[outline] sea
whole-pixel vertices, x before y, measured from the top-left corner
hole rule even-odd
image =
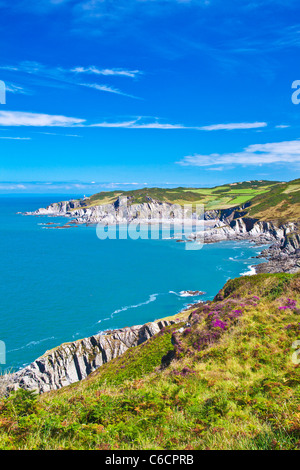
[[[30,363],[50,349],[66,342],[70,342],[108,330],[142,324],[171,315],[175,315],[190,304],[199,301],[211,300],[228,279],[254,273],[252,266],[264,260],[255,258],[263,248],[249,242],[239,241],[228,241],[205,245],[198,250],[186,250],[185,245],[167,236],[156,239],[98,239],[95,226],[84,225],[66,229],[54,229],[48,222],[66,222],[66,218],[56,218],[28,216],[19,213],[45,207],[51,203],[82,196],[49,195],[26,195],[0,196],[0,214],[1,220],[0,241],[1,253],[0,276],[0,339],[6,350],[6,364],[0,364],[1,371],[15,371]],[[203,296],[188,297],[184,291],[205,291]]]

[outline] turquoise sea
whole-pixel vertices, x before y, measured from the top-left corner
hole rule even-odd
[[[206,245],[200,250],[184,250],[184,244],[171,240],[99,240],[96,235],[96,228],[83,226],[66,230],[46,229],[43,223],[59,221],[45,217],[24,216],[16,213],[36,209],[67,198],[61,195],[27,196],[0,197],[1,230],[0,235],[1,257],[0,273],[1,277],[0,290],[0,339],[6,343],[6,365],[1,368],[16,369],[22,367],[57,345],[111,329],[138,324],[175,314],[193,301],[211,299],[229,278],[233,278],[249,271],[249,266],[262,261],[253,258],[262,248],[246,242],[224,242]],[[199,290],[207,292],[203,297],[181,297],[180,292],[185,290]]]

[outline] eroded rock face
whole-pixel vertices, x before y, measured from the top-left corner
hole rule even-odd
[[[85,378],[92,372],[104,364],[121,355],[129,348],[137,346],[156,334],[164,327],[174,323],[174,321],[159,321],[137,326],[129,327],[111,331],[104,334],[99,334],[69,343],[66,343],[54,349],[49,351],[26,367],[15,373],[1,378],[1,389],[5,388],[7,394],[11,391],[21,388],[29,390],[35,390],[39,393],[43,393],[63,387],[79,381]]]
[[[119,197],[114,203],[108,204],[101,204],[90,207],[84,207],[84,201],[80,200],[65,201],[51,204],[46,208],[42,208],[32,212],[26,212],[25,215],[36,215],[61,216],[72,217],[78,223],[98,224],[96,223],[108,224],[125,223],[135,221],[143,222],[152,221],[170,220],[180,222],[184,219],[194,219],[195,215],[189,206],[184,208],[179,205],[174,205],[167,203],[162,203],[158,201],[150,200],[146,203],[134,204],[126,203]],[[197,218],[202,218],[204,214],[200,213]]]

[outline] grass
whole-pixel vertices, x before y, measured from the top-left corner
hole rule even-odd
[[[152,202],[152,201],[161,202],[183,206],[187,204],[195,206],[202,204],[206,211],[211,210],[220,211],[232,208],[237,209],[236,217],[240,217],[238,210],[241,206],[247,204],[247,208],[243,215],[265,221],[272,221],[279,225],[300,219],[300,178],[287,183],[267,181],[253,181],[228,184],[211,188],[185,188],[181,187],[169,189],[159,188],[145,188],[129,191],[115,191],[98,193],[86,199],[82,202],[81,206],[85,208],[92,207],[102,204],[112,204],[121,196],[128,197],[128,204],[140,204]]]
[[[257,196],[251,200],[251,204],[249,212],[249,215],[253,217],[268,221],[276,221],[279,225],[290,221],[294,221],[300,218],[300,179],[286,183],[282,183],[271,188],[271,190],[266,194]]]
[[[300,449],[300,368],[292,360],[292,343],[300,338],[300,275],[277,274],[273,275],[261,274],[228,281],[212,302],[196,305],[189,313],[190,327],[183,322],[166,328],[146,342],[100,368],[83,381],[60,390],[37,397],[25,391],[18,391],[0,402],[0,449],[240,449]]]
[[[239,183],[232,185],[225,185],[212,188],[184,188],[180,187],[171,189],[155,188],[146,188],[129,191],[122,191],[104,192],[98,193],[85,200],[85,207],[92,207],[99,204],[105,204],[115,202],[119,196],[129,197],[129,204],[138,204],[150,202],[152,200],[174,204],[184,205],[185,204],[202,204],[206,205],[208,209],[223,209],[236,206],[250,200],[258,195],[267,193],[278,182],[254,181],[253,182]]]
[[[128,204],[142,204],[154,201],[163,203],[176,204],[182,206],[189,204],[194,206],[199,205],[203,205],[205,211],[213,210],[218,211],[230,209],[236,209],[236,218],[241,217],[240,210],[242,205],[246,205],[243,216],[265,221],[271,221],[278,225],[281,225],[288,222],[294,222],[300,220],[300,178],[286,183],[269,181],[252,181],[228,184],[211,188],[185,188],[181,187],[169,189],[159,188],[145,188],[129,191],[114,191],[97,193],[81,202],[81,207],[86,208],[104,204],[111,204],[117,201],[120,196],[128,197]]]

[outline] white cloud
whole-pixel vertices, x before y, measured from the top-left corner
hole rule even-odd
[[[23,61],[16,65],[0,65],[0,70],[4,70],[14,72],[23,73],[30,76],[31,82],[35,76],[34,84],[50,87],[57,87],[57,88],[74,86],[79,87],[83,86],[95,89],[99,91],[107,92],[125,96],[132,98],[141,99],[106,84],[82,83],[78,81],[79,75],[83,73],[100,75],[105,76],[120,76],[131,77],[133,78],[143,73],[137,70],[130,70],[114,68],[112,69],[97,69],[96,67],[92,66],[86,68],[82,67],[77,67],[73,69],[66,69],[62,67],[50,67],[38,62],[30,61]],[[11,85],[8,91],[15,93],[29,93],[21,87],[15,85]]]
[[[31,140],[31,138],[29,137],[16,137],[4,136],[0,136],[0,139],[15,140]]]
[[[183,166],[197,166],[202,167],[219,165],[258,165],[280,163],[300,163],[300,140],[296,140],[294,141],[289,141],[261,144],[256,144],[248,146],[241,152],[219,154],[217,153],[207,155],[201,154],[197,154],[190,156],[185,156],[182,160],[177,163]]]
[[[198,129],[209,131],[222,130],[230,130],[249,129],[253,129],[265,127],[267,126],[267,122],[256,122],[252,123],[237,123],[219,124],[204,126]]]
[[[113,128],[130,128],[137,122],[134,120],[130,121],[118,122],[104,122],[93,124],[92,123],[91,127]]]
[[[138,75],[142,74],[142,72],[138,70],[129,70],[116,68],[110,69],[100,69],[94,66],[91,66],[87,67],[76,67],[73,69],[71,69],[71,72],[80,73],[93,74],[107,76],[122,76],[127,77],[134,78]]]
[[[95,89],[99,91],[101,91],[113,93],[124,96],[137,99],[142,99],[137,97],[123,92],[118,89],[115,88],[107,85],[101,85],[93,83],[80,83],[79,85]]]
[[[144,129],[176,130],[180,129],[204,131],[209,130],[228,130],[230,125],[230,130],[249,129],[257,128],[258,126],[265,127],[267,123],[241,123],[210,126],[199,127],[180,124],[165,123],[159,122],[158,118],[143,117],[141,116],[133,118],[129,120],[117,122],[109,122],[87,123],[87,119],[81,119],[73,117],[68,117],[61,115],[54,115],[17,111],[0,111],[0,126],[19,126],[42,127],[88,127],[111,128]],[[111,92],[118,93],[118,91],[112,89]],[[187,159],[196,157],[186,157]]]
[[[123,128],[134,129],[195,129],[193,128],[185,127],[179,124],[173,124],[154,122],[144,123],[138,119],[134,120],[121,122],[104,122],[91,125],[91,127]]]
[[[9,92],[15,94],[29,94],[29,92],[24,88],[18,85],[10,83],[5,82],[5,86],[6,92]]]
[[[117,127],[121,128],[142,129],[185,129],[205,131],[231,130],[250,129],[255,129],[268,126],[266,122],[245,123],[217,124],[216,125],[204,126],[200,127],[196,126],[187,126],[180,124],[161,123],[157,121],[151,122],[143,122],[143,117],[139,117],[134,120],[122,122],[108,123],[110,122],[104,122],[91,125],[94,127]]]
[[[82,137],[81,135],[73,134],[66,134],[50,132],[38,132],[38,134],[47,135],[57,136],[64,137]]]
[[[53,115],[33,113],[28,112],[10,111],[0,111],[0,126],[17,126],[50,127],[71,127],[83,124],[86,120],[71,117],[67,117],[59,115]]]
[[[212,171],[223,171],[224,169],[224,167],[210,167],[212,168],[207,168],[207,170]]]

